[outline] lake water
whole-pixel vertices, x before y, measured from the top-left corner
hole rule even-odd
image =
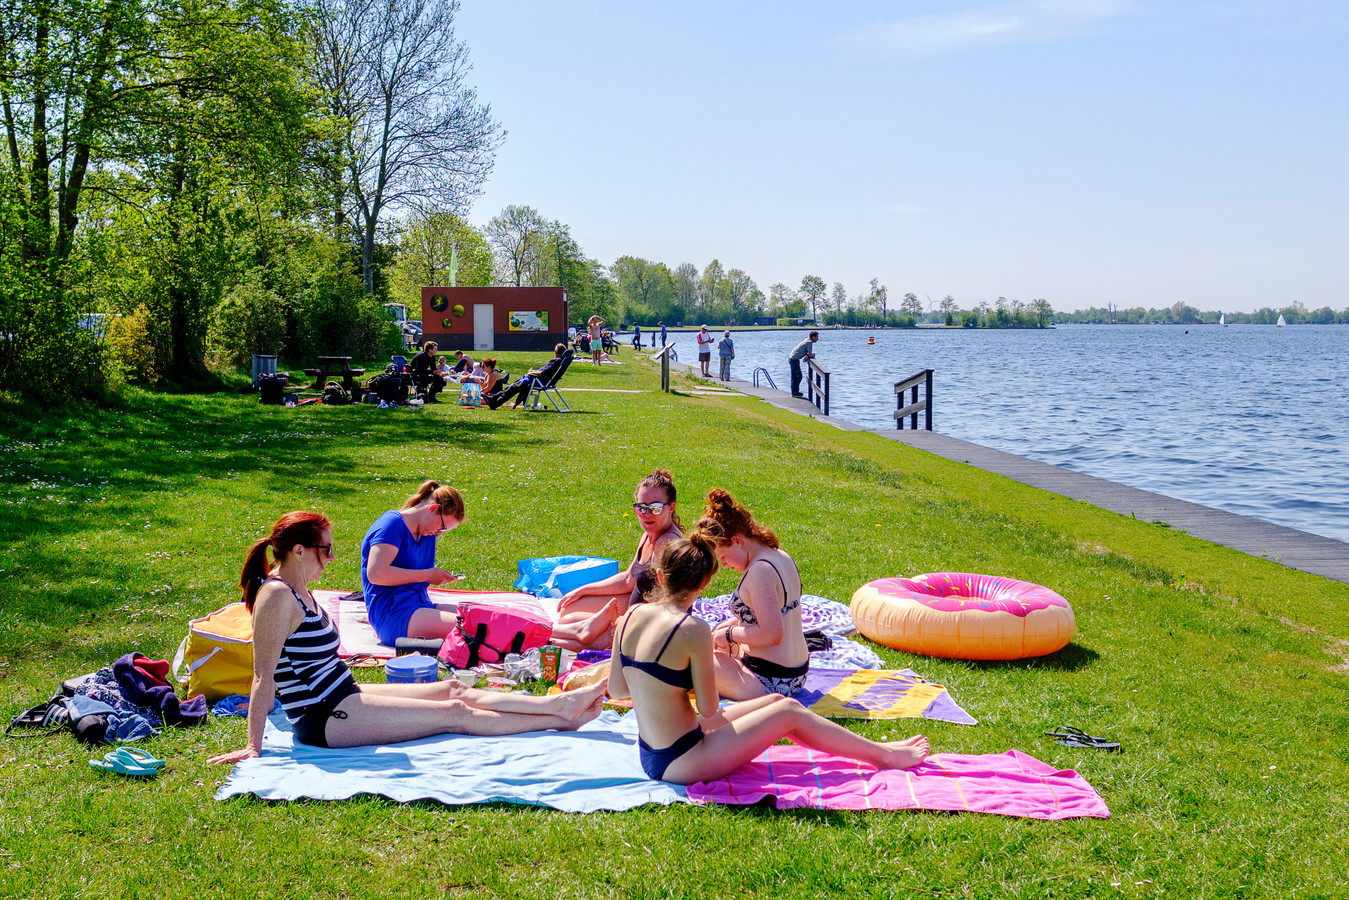
[[[944,434],[1124,484],[1349,542],[1349,326],[1067,326],[1041,331],[923,329],[873,332],[823,330],[816,361],[831,371],[831,414],[874,430],[894,428],[893,383],[926,368],[934,369],[933,428]],[[765,366],[781,390],[789,388],[787,353],[806,335],[802,331],[732,331],[737,353],[732,376],[749,380],[755,366]],[[697,363],[693,334],[672,335],[681,361]]]

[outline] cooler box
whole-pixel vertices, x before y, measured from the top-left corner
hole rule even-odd
[[[429,683],[439,680],[439,664],[436,658],[417,653],[396,657],[389,660],[385,665],[386,683]]]

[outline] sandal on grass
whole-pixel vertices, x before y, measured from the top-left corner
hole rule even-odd
[[[158,759],[147,751],[138,748],[120,747],[113,754],[123,759],[124,763],[152,768],[158,770],[166,766],[166,761]]]
[[[1115,752],[1121,752],[1120,743],[1091,735],[1073,726],[1061,726],[1056,730],[1043,732],[1045,736],[1056,738],[1056,743],[1068,747],[1094,749]]]
[[[158,774],[159,770],[158,766],[144,764],[137,762],[130,754],[122,755],[123,748],[106,754],[103,759],[89,759],[89,765],[101,771],[136,777],[152,777]]]

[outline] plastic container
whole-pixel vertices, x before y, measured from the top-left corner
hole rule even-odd
[[[390,659],[385,665],[386,683],[427,683],[439,680],[439,664],[436,658],[416,653]]]

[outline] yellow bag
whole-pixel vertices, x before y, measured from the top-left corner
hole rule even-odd
[[[250,695],[253,676],[252,616],[242,601],[232,603],[201,618],[189,621],[188,633],[178,648],[172,667],[180,682],[186,681],[188,698],[201,694],[212,704],[232,694]],[[186,675],[181,669],[186,663]]]

